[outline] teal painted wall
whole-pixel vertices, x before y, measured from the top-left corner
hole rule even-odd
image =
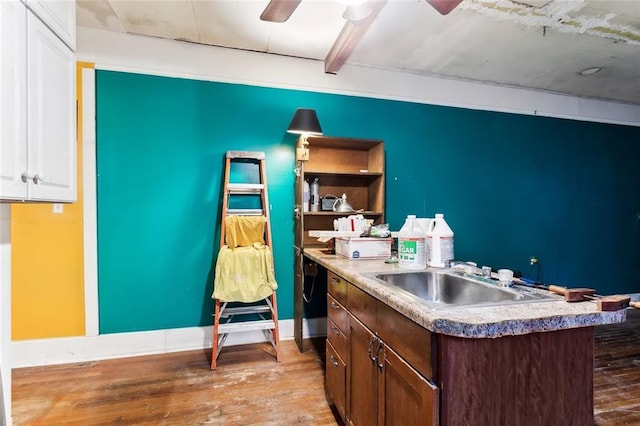
[[[408,213],[427,217],[441,211],[455,231],[456,257],[498,267],[509,267],[535,278],[537,271],[527,264],[531,254],[539,257],[544,281],[567,285],[596,287],[602,293],[640,291],[640,169],[635,165],[640,157],[640,128],[426,105],[394,101],[103,71],[97,71],[98,246],[100,333],[211,325],[212,266],[217,252],[223,155],[228,150],[258,150],[266,152],[280,315],[282,319],[292,318],[293,270],[293,177],[295,137],[284,132],[297,106],[315,107],[326,135],[384,139],[386,151],[387,217],[392,229],[399,229]]]

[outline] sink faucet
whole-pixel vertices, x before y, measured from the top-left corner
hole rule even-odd
[[[483,266],[480,269],[475,262],[465,261],[457,261],[453,260],[451,264],[451,269],[455,271],[461,271],[465,275],[470,276],[474,278],[481,279],[492,284],[497,284],[492,277],[492,268],[489,266]]]
[[[455,260],[451,262],[451,269],[456,270],[462,270],[465,274],[470,275],[483,275],[482,269],[478,268],[476,262],[464,261],[459,261]]]

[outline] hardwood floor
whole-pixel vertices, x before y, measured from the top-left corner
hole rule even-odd
[[[325,398],[324,387],[324,345],[322,340],[305,341],[308,350],[300,354],[292,340],[283,342],[282,363],[275,363],[268,344],[226,347],[220,356],[218,371],[209,371],[210,351],[195,351],[83,363],[17,369],[13,371],[13,417],[15,425],[226,425],[337,425],[337,421]],[[640,425],[640,311],[629,311],[626,323],[596,328],[595,394],[594,423],[599,426]]]
[[[304,342],[309,349],[301,354],[292,340],[282,343],[282,363],[276,363],[268,343],[243,346],[225,347],[218,359],[218,370],[210,371],[210,350],[185,352],[52,366],[17,369],[13,371],[13,419],[15,425],[268,425],[336,425],[336,421],[326,401],[324,390],[324,360],[317,354],[324,351],[323,343],[316,349],[317,340]]]
[[[594,412],[595,424],[599,426],[640,425],[640,310],[628,310],[626,323],[596,327],[596,332],[594,388]]]

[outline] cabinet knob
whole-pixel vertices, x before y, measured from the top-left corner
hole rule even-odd
[[[36,173],[33,177],[32,179],[33,183],[37,185],[39,183],[43,181],[42,177],[38,174]]]
[[[27,173],[26,171],[21,174],[21,179],[23,183],[27,183],[28,180],[32,178],[31,177],[28,172]]]
[[[337,326],[333,325],[331,326],[331,330],[334,334],[339,335],[341,334],[340,330]]]

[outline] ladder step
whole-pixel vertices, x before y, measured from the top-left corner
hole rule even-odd
[[[269,306],[264,305],[262,306],[241,306],[237,307],[225,308],[220,316],[225,318],[232,315],[242,315],[269,312],[271,311]]]
[[[238,215],[249,216],[262,215],[264,210],[260,209],[227,209],[227,215]]]
[[[240,158],[242,159],[246,159],[265,160],[265,152],[247,151],[227,151],[226,156],[227,159],[236,159]]]
[[[258,184],[236,183],[228,183],[228,194],[260,194],[263,189],[264,191],[264,184]]]
[[[224,334],[228,333],[237,332],[260,330],[275,329],[275,325],[274,321],[270,320],[260,320],[258,321],[251,321],[220,324],[218,329],[220,334]]]

